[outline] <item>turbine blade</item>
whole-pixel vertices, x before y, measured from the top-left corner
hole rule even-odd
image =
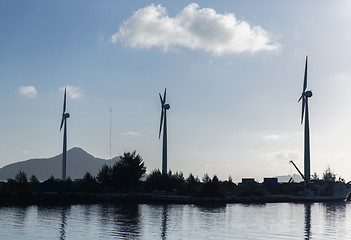
[[[66,109],[66,88],[65,86],[64,98],[63,111],[63,115],[65,113]]]
[[[306,56],[305,70],[304,77],[303,91],[304,93],[307,87],[307,68],[308,56]]]
[[[165,88],[163,100],[164,104],[166,103],[166,88]]]
[[[305,98],[303,95],[302,102],[302,108],[301,121],[301,125],[303,122],[304,114],[306,102]]]
[[[60,126],[60,132],[62,128],[65,120],[64,116],[66,109],[66,88],[65,86],[64,98],[63,109],[62,118]]]
[[[303,96],[304,95],[301,95],[298,101],[299,102],[300,102]]]
[[[62,117],[60,128],[60,132],[62,128],[65,120],[66,119],[62,116]]]
[[[162,107],[161,112],[160,126],[159,133],[159,138],[160,140],[161,129],[162,131],[163,120],[164,110]]]
[[[162,98],[161,94],[159,94],[160,99],[162,108],[163,108],[164,104],[164,102]]]

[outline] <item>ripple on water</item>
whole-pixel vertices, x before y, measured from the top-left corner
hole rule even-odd
[[[178,205],[156,204],[81,205],[51,207],[36,206],[22,207],[0,207],[0,214],[1,218],[0,239],[22,239],[27,240],[48,239],[73,239],[77,240],[84,239],[142,239],[149,240],[161,239],[165,240],[182,239],[189,239],[193,240],[202,239],[283,239],[327,239],[332,240],[351,239],[351,203],[327,204],[320,203],[308,204],[278,203],[275,204],[238,204],[216,205]]]

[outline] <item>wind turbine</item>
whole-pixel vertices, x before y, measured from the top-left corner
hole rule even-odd
[[[166,103],[166,89],[165,87],[163,98],[162,98],[161,94],[159,94],[161,103],[161,116],[159,134],[159,139],[160,139],[162,127],[163,125],[163,141],[162,160],[162,174],[167,174],[167,128],[166,111],[170,109],[170,105]]]
[[[62,164],[62,180],[65,181],[66,179],[66,162],[67,144],[67,118],[71,117],[70,116],[70,114],[66,112],[66,86],[65,88],[64,97],[63,110],[61,123],[60,127],[60,131],[61,131],[63,126],[64,128],[63,145]]]
[[[305,125],[304,134],[304,174],[306,181],[306,183],[307,187],[310,183],[310,147],[309,126],[309,119],[308,102],[308,98],[312,97],[312,93],[310,90],[306,91],[307,85],[307,68],[308,56],[306,56],[305,71],[304,75],[303,90],[301,95],[298,101],[299,103],[302,99],[302,109],[301,120],[301,124],[303,123],[303,119],[305,116],[305,122],[304,120]]]

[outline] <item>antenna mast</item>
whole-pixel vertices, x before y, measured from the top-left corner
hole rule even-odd
[[[110,106],[110,139],[108,140],[110,140],[109,144],[109,148],[110,152],[109,150],[110,156],[110,160],[111,158],[111,141],[112,129],[111,131],[112,125],[112,120],[111,122],[112,114],[112,109]]]

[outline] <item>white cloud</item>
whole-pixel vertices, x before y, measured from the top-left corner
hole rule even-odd
[[[284,135],[270,134],[271,135],[266,135],[262,137],[266,140],[281,140],[286,138],[288,136]]]
[[[268,160],[283,160],[287,161],[291,160],[295,160],[297,159],[299,155],[298,152],[294,151],[286,150],[287,151],[270,152],[264,155],[263,157]]]
[[[17,89],[17,90],[20,94],[31,98],[35,98],[37,94],[37,91],[35,87],[33,86],[22,86]]]
[[[121,133],[121,135],[136,136],[140,136],[141,134],[137,132],[132,131],[128,131],[128,132]]]
[[[112,35],[111,42],[116,43],[120,41],[133,48],[145,48],[158,47],[166,51],[177,46],[206,51],[215,54],[236,54],[245,52],[254,53],[261,51],[265,51],[274,52],[280,49],[281,45],[273,40],[271,35],[260,26],[252,26],[247,22],[237,19],[233,13],[218,14],[214,9],[208,8],[199,8],[198,4],[192,3],[179,12],[175,17],[168,16],[166,9],[160,5],[156,6],[152,4],[144,8],[138,10],[128,19],[124,21],[118,32]]]
[[[83,97],[83,90],[78,87],[75,87],[73,86],[68,85],[64,87],[60,87],[59,89],[60,91],[64,91],[65,87],[66,88],[67,96],[72,99],[78,99],[82,97]]]

